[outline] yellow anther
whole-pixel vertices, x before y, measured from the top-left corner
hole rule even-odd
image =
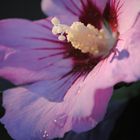
[[[60,24],[60,20],[58,18],[54,17],[54,19],[53,17],[51,21],[53,25],[57,25]]]
[[[67,38],[63,35],[59,35],[61,36],[58,36],[58,39],[61,41],[63,41]]]
[[[58,37],[59,40],[64,41],[66,38],[67,40],[67,41],[71,43],[74,48],[77,49],[81,50],[81,52],[85,53],[89,53],[93,55],[94,57],[98,57],[105,56],[109,53],[113,46],[116,41],[117,35],[113,33],[110,33],[104,25],[103,28],[99,30],[93,26],[94,25],[89,24],[86,26],[81,22],[72,22],[74,23],[70,26],[65,25],[60,23],[59,19],[55,18],[53,18],[52,21],[52,23],[54,26],[52,30],[52,33],[56,35],[56,34],[60,34]],[[64,34],[65,32],[65,36]]]
[[[54,26],[52,29],[52,33],[55,35],[57,35],[58,34],[57,29],[58,28]]]

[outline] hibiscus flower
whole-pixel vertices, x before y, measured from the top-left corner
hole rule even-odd
[[[20,19],[9,19],[0,21],[0,76],[10,81],[19,87],[7,90],[4,92],[3,103],[6,112],[4,116],[0,121],[4,124],[10,135],[16,140],[45,139],[52,139],[58,137],[63,137],[65,133],[71,130],[78,132],[83,132],[94,128],[104,117],[108,103],[112,95],[114,84],[121,82],[127,82],[127,83],[139,80],[140,76],[140,63],[139,59],[140,41],[139,42],[140,34],[140,20],[139,16],[140,6],[140,1],[136,0],[131,1],[127,0],[97,0],[68,0],[42,0],[42,10],[50,16],[45,19],[33,22],[31,21]]]

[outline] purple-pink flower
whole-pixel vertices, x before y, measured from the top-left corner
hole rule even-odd
[[[107,106],[112,94],[114,84],[121,82],[127,82],[127,83],[139,80],[140,76],[140,57],[139,53],[140,49],[140,5],[140,0],[97,0],[42,0],[42,10],[50,16],[45,19],[33,22],[28,20],[18,19],[9,19],[0,21],[0,77],[7,79],[19,87],[4,91],[3,104],[6,110],[6,113],[0,121],[4,124],[9,134],[16,140],[46,139],[50,139],[58,137],[63,137],[65,133],[71,130],[78,132],[83,132],[93,128],[103,119],[106,112]],[[92,55],[89,48],[87,53],[83,52],[83,46],[76,49],[73,40],[68,41],[68,35],[71,31],[67,31],[62,34],[67,38],[62,41],[58,39],[59,34],[54,35],[52,32],[53,27],[52,20],[53,17],[59,18],[63,25],[67,25],[69,27],[75,22],[79,22],[84,23],[86,33],[89,24],[96,29],[93,35],[98,34],[94,38],[101,34],[100,33],[101,29],[105,29],[101,37],[105,37],[104,40],[107,44],[111,45],[108,50],[108,47],[104,50],[102,45],[96,40],[90,44],[93,49]],[[111,42],[114,32],[115,34],[115,41]],[[94,43],[98,46],[94,52]],[[89,40],[88,42],[84,41],[84,43],[88,43],[93,40]],[[107,35],[108,33],[110,38],[106,38]],[[96,52],[102,55],[95,55]],[[90,28],[89,33],[92,29],[94,28]],[[81,41],[75,43],[81,43]]]

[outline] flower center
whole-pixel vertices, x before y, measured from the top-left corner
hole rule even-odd
[[[117,33],[115,32],[113,32],[104,25],[102,27],[100,30],[94,27],[93,25],[89,24],[86,26],[81,22],[73,22],[71,26],[65,25],[66,24],[61,24],[58,18],[54,17],[51,21],[54,26],[53,25],[52,32],[55,35],[59,34],[58,35],[58,39],[61,41],[68,40],[66,41],[70,42],[75,49],[79,49],[82,53],[88,53],[92,55],[92,56],[96,58],[99,57],[104,57],[108,55],[113,47],[117,40]]]

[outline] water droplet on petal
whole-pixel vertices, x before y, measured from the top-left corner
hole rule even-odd
[[[60,115],[56,120],[55,118],[54,122],[57,126],[62,128],[65,124],[67,119],[67,115],[66,114],[62,114],[64,115]]]
[[[55,119],[54,122],[55,123],[58,121]]]
[[[49,136],[47,131],[46,130],[42,131],[44,130],[40,130],[41,136],[44,140],[47,140],[48,136]]]

